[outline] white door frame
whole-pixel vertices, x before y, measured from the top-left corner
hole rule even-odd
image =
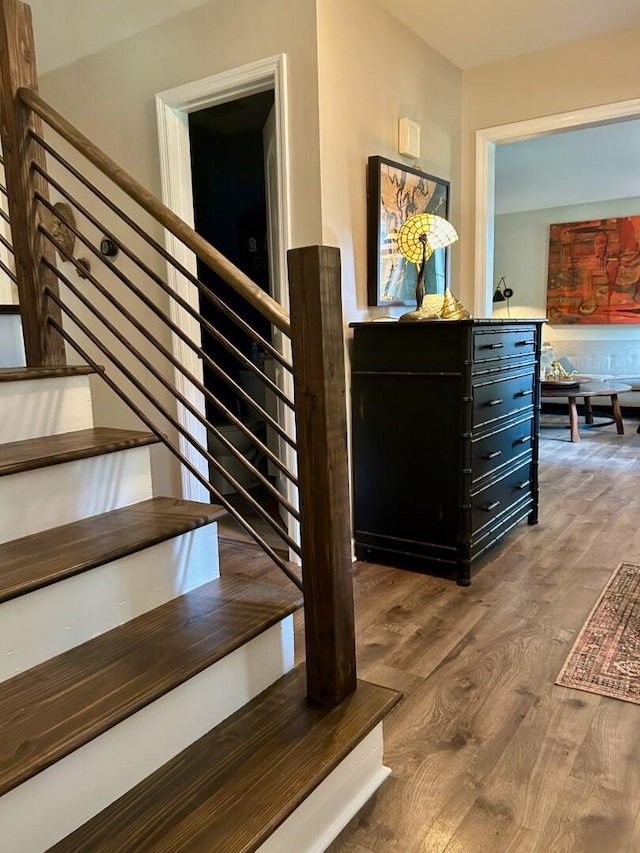
[[[495,192],[495,147],[500,144],[522,141],[565,130],[640,117],[640,98],[631,100],[603,105],[481,129],[476,132],[475,258],[474,269],[474,315],[480,317],[492,317],[493,278],[493,255]]]
[[[290,245],[290,200],[289,183],[286,54],[280,54],[156,94],[156,107],[159,142],[163,202],[193,228],[194,217],[188,119],[190,113],[257,93],[273,89],[279,156],[278,160],[279,214],[277,226],[279,235],[280,269],[286,270],[286,252]],[[190,373],[202,380],[202,362],[178,335],[172,334],[173,350],[176,357]],[[167,263],[168,284],[196,310],[199,304],[197,288]],[[201,343],[200,326],[175,301],[171,300],[171,318],[197,345]],[[165,232],[166,247],[176,259],[193,274],[197,274],[196,256],[169,232]],[[185,499],[208,501],[210,496],[201,484],[185,467],[181,466],[182,492]],[[181,425],[203,445],[207,446],[206,429],[183,405],[178,404],[178,419]],[[204,414],[205,410],[203,395],[176,369],[174,381],[179,392]],[[208,479],[208,466],[205,460],[181,434],[178,444],[183,455]],[[289,310],[289,294],[286,280],[272,283],[273,297]],[[284,389],[293,398],[292,389]]]

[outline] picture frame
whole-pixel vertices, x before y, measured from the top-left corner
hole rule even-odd
[[[396,235],[403,222],[416,213],[431,212],[448,219],[450,183],[420,170],[379,156],[370,156],[368,162],[367,195],[367,275],[368,305],[373,306],[410,305],[414,307],[418,266],[407,261],[398,250]],[[448,249],[437,249],[427,261],[424,280],[425,294],[443,294],[448,283]]]
[[[550,224],[549,243],[547,297],[546,309],[549,322],[554,325],[599,325],[640,323],[640,214],[620,217]]]

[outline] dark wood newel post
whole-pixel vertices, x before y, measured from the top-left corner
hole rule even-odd
[[[54,250],[37,231],[40,213],[34,201],[34,192],[36,188],[48,198],[47,184],[30,168],[31,161],[36,160],[44,166],[44,153],[29,137],[30,126],[42,136],[41,121],[18,99],[17,92],[20,86],[37,90],[37,76],[31,14],[30,7],[16,0],[0,0],[0,117],[6,186],[9,198],[9,210],[27,364],[31,366],[55,366],[65,364],[64,344],[57,332],[47,324],[47,316],[53,316],[60,322],[60,310],[45,296],[45,285],[57,292],[57,277],[38,262],[42,253],[55,263]]]
[[[348,473],[344,346],[340,277],[340,254],[337,248],[316,246],[288,251],[297,432],[306,644],[307,686],[310,701],[325,705],[336,705],[356,688],[356,678],[353,594],[352,585],[351,534]]]

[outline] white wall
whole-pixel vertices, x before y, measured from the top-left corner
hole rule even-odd
[[[342,253],[343,303],[346,322],[365,319],[380,313],[402,313],[407,308],[370,310],[367,304],[366,212],[366,168],[369,155],[379,155],[411,165],[451,182],[450,217],[455,226],[459,227],[461,190],[460,179],[460,146],[462,87],[462,73],[395,18],[369,0],[318,0],[318,19],[323,243],[340,247]],[[398,118],[406,116],[421,124],[422,156],[418,162],[398,156],[397,139]],[[453,290],[458,291],[459,273],[459,248],[456,243],[451,249]]]
[[[583,204],[524,211],[497,216],[495,220],[495,253],[494,268],[496,284],[501,276],[505,276],[506,284],[515,291],[509,306],[510,317],[546,317],[546,301],[549,241],[549,225],[554,224],[640,214],[640,198],[631,199],[627,198]],[[594,340],[636,340],[639,335],[637,325],[594,325],[576,326],[547,324],[543,330],[544,339],[550,342],[556,339]],[[494,303],[494,313],[495,317],[505,317],[509,314],[505,303]]]

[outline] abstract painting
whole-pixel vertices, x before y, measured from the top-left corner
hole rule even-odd
[[[547,316],[552,324],[620,324],[640,322],[640,215],[551,225],[550,232],[547,298]]]

